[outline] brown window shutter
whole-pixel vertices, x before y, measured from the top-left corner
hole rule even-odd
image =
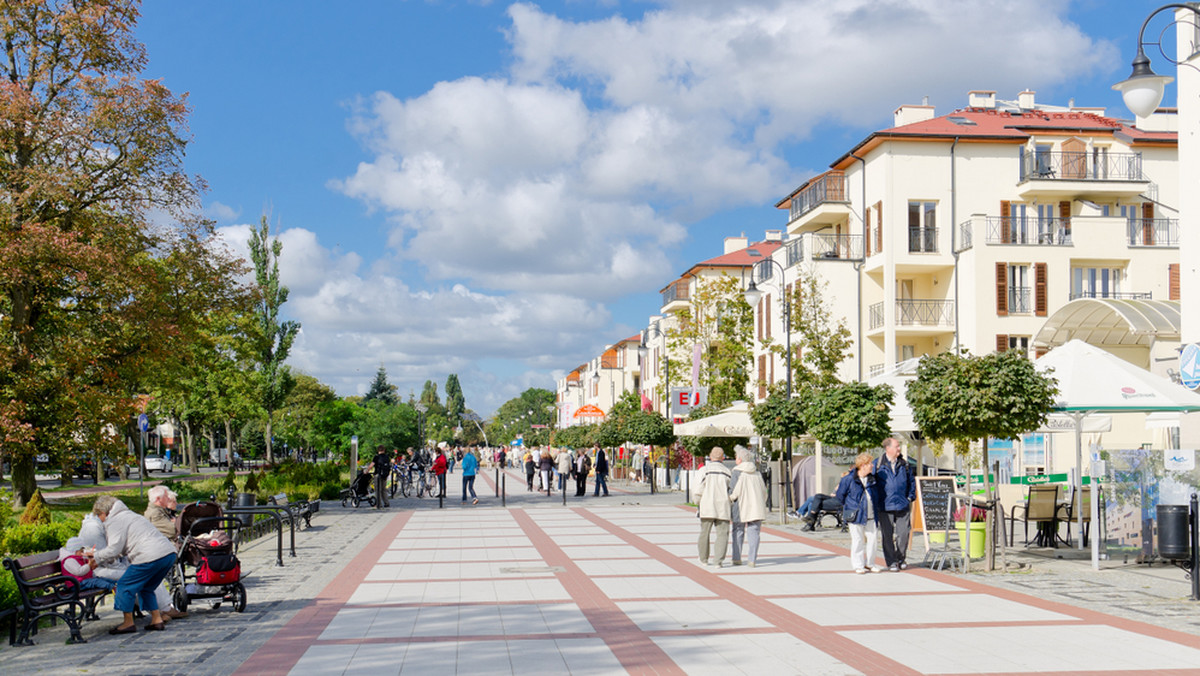
[[[773,353],[770,358],[770,368],[769,366],[770,373],[770,377],[769,382],[773,384],[775,381],[775,362],[776,360]]]
[[[1180,264],[1174,263],[1168,265],[1168,300],[1180,300]]]
[[[1060,201],[1059,206],[1059,214],[1062,225],[1064,236],[1069,236],[1071,229],[1071,201]]]
[[[1007,334],[997,334],[995,346],[997,352],[1003,353],[1009,349],[1008,336]]]
[[[878,200],[875,206],[876,226],[876,239],[875,243],[876,247],[876,253],[881,253],[883,246],[883,237],[882,202]]]
[[[771,298],[769,294],[764,297],[765,304],[764,331],[764,335],[767,340],[772,339],[772,326],[771,303]]]
[[[996,297],[996,311],[998,316],[1008,316],[1007,297],[1007,264],[1003,262],[996,262],[995,267]]]
[[[763,301],[761,298],[757,305],[757,321],[756,323],[757,337],[760,342],[763,340]]]
[[[1048,272],[1046,263],[1035,263],[1035,287],[1034,291],[1035,299],[1035,316],[1047,316],[1048,310],[1048,296],[1047,283]]]
[[[767,387],[765,382],[766,360],[766,355],[759,355],[758,362],[758,378],[759,382],[758,393],[758,398],[763,400],[766,396]]]
[[[1142,245],[1151,246],[1155,244],[1154,229],[1154,206],[1153,202],[1143,202],[1142,207],[1143,230]]]
[[[1012,231],[1011,224],[1011,205],[1009,201],[1000,201],[1000,216],[1001,220],[1000,229],[1001,243],[1011,243],[1011,235]]]
[[[871,247],[872,240],[871,235],[871,217],[872,211],[870,207],[866,207],[864,217],[864,251],[866,255],[870,255],[874,252]]]

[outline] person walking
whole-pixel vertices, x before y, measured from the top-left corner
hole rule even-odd
[[[525,471],[527,480],[527,492],[533,492],[533,480],[536,469],[533,452],[527,449],[523,458]]]
[[[556,466],[558,474],[558,491],[565,491],[567,479],[570,474],[572,469],[573,459],[570,449],[566,448],[561,448],[556,458]]]
[[[443,498],[446,496],[446,475],[448,464],[444,449],[439,448],[437,455],[433,463],[432,468],[437,479],[439,488],[439,495],[436,497]]]
[[[463,456],[461,465],[462,469],[463,495],[461,502],[466,503],[468,490],[472,499],[472,504],[478,504],[478,499],[474,489],[474,483],[476,475],[478,471],[479,464],[473,452],[468,449]]]
[[[380,509],[391,506],[387,500],[386,483],[391,467],[391,462],[384,445],[377,445],[377,452],[371,461],[374,475],[375,499],[375,508]]]
[[[577,454],[574,460],[574,472],[576,483],[576,497],[584,497],[586,493],[586,481],[591,469],[591,460],[583,448],[577,449]]]
[[[752,459],[751,451],[739,444],[735,449],[736,464],[732,473],[732,485],[730,499],[734,507],[731,514],[733,537],[732,553],[733,565],[739,565],[745,561],[751,567],[756,566],[762,524],[766,517],[766,487],[761,475]]]
[[[599,497],[602,489],[605,497],[609,497],[609,493],[606,479],[609,471],[609,463],[605,451],[597,443],[594,447],[596,451],[595,471],[596,477],[594,492],[594,497]]]
[[[883,502],[881,489],[872,472],[873,458],[869,453],[861,453],[855,458],[854,470],[844,475],[835,494],[843,506],[844,520],[848,525],[851,536],[851,564],[856,573],[879,572],[883,569],[874,565],[880,512]]]
[[[709,460],[700,471],[692,491],[692,499],[697,502],[701,525],[698,541],[699,560],[704,565],[710,565],[710,533],[716,525],[716,542],[712,552],[716,567],[722,567],[728,544],[731,514],[731,502],[729,496],[729,487],[732,476],[730,471],[723,463],[725,455],[722,447],[715,447],[710,451]]]
[[[539,476],[539,491],[545,490],[550,495],[552,484],[552,477],[554,466],[554,462],[551,453],[551,448],[541,448],[538,462]]]
[[[913,471],[906,459],[901,455],[900,442],[895,437],[890,437],[883,442],[884,454],[875,461],[874,473],[882,487],[883,501],[879,524],[885,561],[890,571],[895,572],[907,569],[906,554],[910,535],[911,517],[911,505],[915,498],[915,479]]]

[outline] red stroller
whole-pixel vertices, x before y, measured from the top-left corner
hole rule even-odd
[[[177,562],[168,578],[174,604],[177,610],[185,611],[193,599],[207,599],[212,601],[212,608],[217,610],[223,602],[229,601],[236,612],[244,612],[247,597],[241,578],[240,563],[236,556],[238,532],[242,524],[237,518],[223,515],[218,503],[202,501],[182,507],[176,523],[179,545]]]

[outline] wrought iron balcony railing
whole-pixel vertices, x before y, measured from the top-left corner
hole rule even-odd
[[[1129,246],[1152,246],[1179,247],[1179,219],[1146,219],[1136,218],[1129,221]]]
[[[987,233],[986,242],[992,244],[1034,245],[1047,246],[1071,246],[1071,220],[1060,218],[1040,218],[996,217],[988,216],[986,220]]]
[[[1073,151],[1037,151],[1025,153],[1022,158],[1020,175],[1021,181],[1036,180],[1134,181],[1146,180],[1142,172],[1142,157],[1140,153],[1092,153]]]
[[[816,180],[802,190],[792,198],[790,206],[790,219],[795,220],[822,204],[832,202],[844,203],[848,202],[847,181],[846,176],[841,171],[834,171]]]

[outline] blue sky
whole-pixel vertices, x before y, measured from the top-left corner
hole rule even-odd
[[[1041,102],[1106,107],[1110,117],[1128,116],[1111,84],[1127,77],[1141,21],[1162,3],[1135,1],[742,0],[507,2],[435,0],[208,2],[147,2],[137,31],[151,58],[145,74],[190,97],[192,134],[186,167],[209,183],[202,206],[234,246],[244,246],[248,227],[266,212],[284,242],[282,270],[293,296],[285,311],[304,325],[290,363],[347,394],[363,393],[380,364],[403,394],[457,372],[471,408],[485,414],[530,386],[553,389],[555,377],[596,355],[607,344],[636,333],[659,308],[659,290],[693,263],[720,254],[723,238],[744,233],[753,240],[786,224],[774,203],[874,130],[890,126],[893,109],[928,96],[940,115],[965,105],[969,89],[992,89],[1005,101],[1030,88]],[[1155,70],[1169,72],[1170,64],[1152,52]]]

